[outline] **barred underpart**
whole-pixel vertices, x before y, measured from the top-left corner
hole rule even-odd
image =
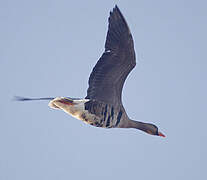
[[[94,100],[91,100],[85,103],[85,110],[86,110],[90,113],[94,115],[95,115],[94,122],[88,123],[90,124],[98,127],[102,127],[109,128],[118,127],[122,117],[123,111],[119,108],[114,107],[113,105],[107,104],[106,103]]]

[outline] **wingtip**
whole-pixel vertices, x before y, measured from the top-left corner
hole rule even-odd
[[[117,4],[116,4],[113,9],[113,11],[117,11],[120,12],[120,10]]]
[[[25,98],[20,96],[13,96],[12,101],[24,101],[28,99],[29,98]]]

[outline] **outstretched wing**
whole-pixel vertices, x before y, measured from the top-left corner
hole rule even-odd
[[[134,48],[132,36],[130,32],[129,28],[125,20],[118,7],[116,5],[112,12],[110,12],[110,16],[108,20],[109,24],[108,26],[108,30],[105,45],[105,51],[93,69],[92,73],[90,74],[89,83],[89,87],[87,91],[87,95],[86,98],[91,99],[97,100],[108,103],[113,104],[122,104],[121,98],[123,85],[130,71],[134,68],[136,64]]]

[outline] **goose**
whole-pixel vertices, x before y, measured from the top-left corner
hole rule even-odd
[[[127,114],[122,103],[122,91],[124,83],[128,75],[136,65],[136,60],[133,40],[132,35],[125,19],[117,5],[116,4],[112,11],[110,11],[110,15],[108,19],[108,28],[105,45],[105,50],[93,69],[90,75],[88,83],[89,85],[87,92],[87,96],[83,98],[58,97],[54,98],[50,97],[46,98],[26,98],[17,96],[15,100],[20,101],[43,100],[50,100],[48,106],[55,109],[59,109],[88,124],[96,127],[109,128],[134,128],[145,132],[151,135],[165,137],[165,135],[158,130],[158,127],[150,123],[141,122],[130,119]]]

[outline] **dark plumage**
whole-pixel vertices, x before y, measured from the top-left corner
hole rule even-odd
[[[152,135],[165,136],[159,132],[157,127],[152,124],[135,121],[130,119],[126,113],[122,103],[122,91],[124,83],[128,75],[135,66],[136,65],[135,54],[134,48],[133,39],[128,26],[122,14],[116,5],[113,10],[110,14],[108,21],[109,22],[107,35],[105,45],[105,50],[104,52],[93,69],[89,79],[89,85],[85,99],[79,99],[62,97],[52,98],[25,98],[19,97],[16,99],[20,101],[33,100],[51,100],[49,104],[50,107],[56,109],[61,109],[74,117],[83,121],[88,124],[98,127],[111,128],[135,128],[141,130]]]
[[[93,69],[89,79],[89,87],[87,91],[86,99],[94,99],[102,101],[113,104],[122,104],[121,98],[123,85],[128,75],[135,66],[136,65],[134,48],[132,36],[125,20],[118,7],[116,5],[112,12],[110,12],[110,16],[108,20],[109,24],[108,26],[108,30],[105,45],[105,51]]]

